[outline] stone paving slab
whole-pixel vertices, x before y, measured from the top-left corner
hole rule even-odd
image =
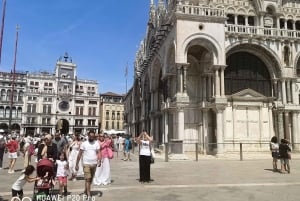
[[[122,161],[120,155],[111,160],[111,172],[113,183],[108,186],[93,186],[94,200],[112,201],[116,200],[129,201],[141,200],[146,201],[183,201],[206,200],[212,201],[233,200],[242,201],[246,200],[257,201],[267,200],[278,201],[295,201],[299,200],[300,194],[300,159],[294,158],[291,162],[291,174],[282,174],[271,171],[272,163],[272,158],[256,159],[252,159],[241,161],[236,159],[203,157],[199,157],[199,161],[189,160],[164,162],[164,157],[158,155],[156,161],[151,167],[151,175],[154,181],[148,184],[140,184],[138,181],[139,173],[137,156],[132,154],[132,161]],[[6,170],[0,170],[0,200],[10,200],[11,196],[11,185],[21,173],[8,174]],[[84,180],[77,180],[76,182],[70,181],[68,184],[69,196],[63,199],[79,201],[83,200],[82,194],[84,187]],[[33,191],[33,184],[26,184],[24,190],[25,195],[31,196]],[[17,160],[17,169],[21,169],[23,160]],[[101,197],[96,196],[99,192],[103,193]],[[6,157],[4,163],[8,163]]]

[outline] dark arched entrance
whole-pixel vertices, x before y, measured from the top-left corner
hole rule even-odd
[[[58,120],[58,121],[56,125],[56,129],[58,132],[59,130],[61,134],[68,134],[69,132],[69,122],[65,119],[62,119]]]
[[[265,64],[256,56],[250,53],[246,52],[238,52],[231,55],[227,58],[227,67],[225,70],[225,91],[226,95],[230,95],[242,90],[249,88],[254,90],[268,97],[272,97],[271,87],[271,83],[270,74]]]
[[[8,130],[6,129],[8,129],[8,125],[5,123],[1,123],[0,125],[0,129]]]

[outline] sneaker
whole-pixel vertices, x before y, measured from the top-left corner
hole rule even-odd
[[[78,180],[75,178],[72,179],[73,182]]]

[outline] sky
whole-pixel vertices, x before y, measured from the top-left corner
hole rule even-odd
[[[126,84],[125,69],[128,63],[127,90],[132,87],[133,83],[135,55],[139,47],[140,43],[145,37],[149,13],[150,0],[53,0],[49,1],[45,0],[7,0],[2,50],[2,57],[0,67],[0,71],[10,72],[13,67],[16,33],[16,25],[20,26],[19,32],[17,58],[16,63],[16,71],[26,71],[33,72],[46,71],[54,73],[55,65],[56,61],[67,52],[77,66],[77,75],[79,79],[97,80],[99,84],[99,93],[113,92],[118,94],[122,94],[126,93]],[[1,1],[1,19],[2,17],[2,0]]]

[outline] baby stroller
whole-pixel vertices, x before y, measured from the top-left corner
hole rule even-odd
[[[51,196],[53,192],[54,184],[54,166],[53,162],[47,159],[42,159],[38,161],[37,166],[37,176],[41,178],[39,181],[35,181],[34,188],[33,196],[33,200],[37,200],[40,201],[49,199],[49,196]]]

